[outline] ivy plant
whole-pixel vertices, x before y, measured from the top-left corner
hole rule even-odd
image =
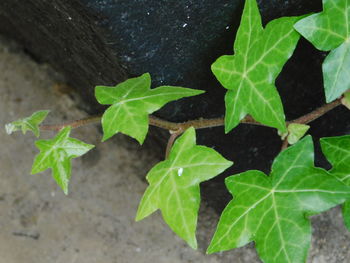
[[[197,243],[195,233],[197,222],[197,217],[200,201],[200,193],[199,184],[216,176],[232,165],[232,162],[225,159],[213,149],[203,146],[197,146],[196,142],[195,129],[191,127],[176,141],[172,148],[168,159],[160,163],[153,167],[146,177],[150,185],[146,190],[142,199],[137,213],[136,220],[140,220],[149,215],[159,208],[162,212],[163,218],[173,231],[189,243],[190,247],[197,248]]]
[[[238,29],[234,46],[234,55],[224,55],[219,58],[213,63],[212,68],[213,73],[224,87],[228,90],[225,97],[226,112],[225,119],[225,131],[228,132],[238,125],[241,120],[248,114],[261,123],[278,129],[282,132],[286,132],[286,128],[285,119],[282,102],[274,83],[275,79],[281,71],[284,64],[291,56],[295,48],[300,36],[293,28],[294,24],[300,17],[285,17],[274,20],[267,24],[265,29],[263,28],[257,4],[255,0],[247,0],[244,9],[240,25]]]
[[[208,249],[209,253],[226,250],[242,246],[255,240],[257,250],[262,260],[266,262],[305,262],[311,239],[311,226],[308,216],[325,211],[334,206],[342,203],[350,197],[350,188],[339,180],[322,169],[314,167],[314,160],[312,138],[308,136],[296,144],[282,152],[275,158],[269,177],[259,171],[250,171],[226,178],[225,182],[228,189],[234,197],[222,213],[216,232]]]
[[[349,67],[350,61],[350,0],[323,0],[323,12],[306,17],[295,24],[295,28],[300,34],[311,42],[317,49],[330,52],[323,64],[324,90],[325,88],[326,101],[331,102],[339,97],[350,88],[350,71]]]
[[[95,89],[95,95],[97,100],[100,104],[107,105],[113,104],[105,112],[102,117],[103,141],[108,139],[118,132],[122,132],[136,139],[142,145],[148,131],[148,115],[159,109],[168,102],[185,97],[197,95],[202,93],[205,91],[184,88],[180,87],[162,86],[154,89],[150,89],[151,83],[151,79],[150,74],[146,73],[139,77],[130,79],[129,79],[115,87],[97,86]]]
[[[71,174],[71,166],[70,159],[81,156],[90,150],[95,146],[88,144],[84,143],[76,139],[69,137],[71,129],[71,127],[67,126],[60,131],[53,139],[45,140],[39,140],[35,142],[36,147],[41,151],[35,158],[33,164],[31,173],[34,174],[38,173],[50,168],[52,169],[53,177],[57,184],[61,187],[65,194],[68,194],[68,184]]]
[[[232,54],[219,57],[211,66],[212,72],[227,91],[224,100],[226,111],[224,118],[190,120],[182,123],[171,122],[150,115],[169,102],[191,96],[202,94],[201,90],[170,86],[151,88],[151,76],[147,73],[127,80],[112,87],[98,85],[95,89],[96,100],[101,104],[109,106],[103,114],[62,124],[42,124],[49,111],[40,111],[4,126],[8,134],[21,129],[24,134],[29,130],[39,137],[40,131],[54,130],[58,132],[55,138],[35,141],[40,152],[34,159],[32,174],[51,169],[53,178],[67,195],[71,171],[71,159],[78,157],[91,150],[94,146],[69,137],[71,129],[100,121],[103,131],[102,142],[120,132],[132,137],[142,144],[148,132],[149,124],[168,130],[171,134],[166,149],[165,160],[154,166],[145,177],[149,184],[140,202],[136,217],[138,222],[159,209],[170,228],[193,248],[197,248],[196,232],[200,199],[200,183],[211,179],[221,173],[233,164],[214,149],[196,144],[196,129],[218,126],[224,126],[227,134],[240,123],[257,124],[277,129],[283,141],[281,151],[275,159],[269,176],[260,171],[252,170],[227,177],[225,183],[233,198],[227,205],[221,216],[215,233],[206,252],[212,253],[240,247],[254,241],[260,258],[265,262],[305,262],[310,245],[311,233],[310,216],[327,210],[342,203],[345,226],[350,230],[350,135],[322,138],[320,142],[323,153],[332,166],[330,170],[315,167],[313,143],[310,135],[304,137],[310,127],[309,123],[335,108],[342,105],[350,109],[350,0],[323,0],[323,12],[300,17],[284,17],[272,20],[263,28],[256,0],[246,0]],[[286,121],[280,96],[275,86],[275,80],[294,51],[301,35],[319,49],[330,52],[323,64],[324,87],[327,104],[294,120]]]

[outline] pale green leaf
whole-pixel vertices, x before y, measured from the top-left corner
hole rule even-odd
[[[329,55],[326,58],[322,66],[325,92],[326,96],[326,100],[328,103],[338,98],[339,97],[350,88],[350,41],[344,42],[341,46],[331,51]]]
[[[287,139],[289,144],[293,145],[294,144],[298,142],[306,133],[309,129],[310,127],[309,125],[294,123],[292,123],[288,125],[288,131],[289,133]]]
[[[208,249],[209,253],[240,247],[254,240],[259,255],[264,262],[275,263],[288,262],[292,263],[305,262],[310,245],[311,237],[311,227],[309,215],[325,211],[343,202],[350,197],[350,188],[322,169],[314,167],[314,158],[312,138],[309,135],[294,145],[281,152],[274,161],[271,174],[267,176],[262,172],[254,170],[228,177],[225,184],[234,198],[223,211],[215,234]]]
[[[350,72],[350,0],[323,0],[323,11],[319,13],[306,17],[295,24],[296,30],[314,45],[317,49],[324,51],[331,51],[323,63],[324,84],[326,99],[328,103],[340,97],[344,92],[350,88],[350,80],[349,76]]]
[[[345,93],[344,96],[341,101],[343,105],[349,109],[350,111],[350,91],[349,91]]]
[[[182,238],[193,248],[197,248],[197,243],[195,235],[198,213],[200,202],[200,191],[199,184],[216,176],[232,165],[232,162],[228,161],[213,149],[203,146],[196,146],[195,129],[190,127],[181,137],[177,139],[170,152],[168,159],[159,163],[148,172],[147,179],[150,185],[146,190],[139,206],[136,218],[137,221],[142,219],[159,209],[161,210],[164,220],[174,232]]]
[[[50,111],[46,110],[41,110],[43,111],[38,111],[33,113],[31,116],[17,120],[13,122],[6,124],[5,127],[7,134],[11,134],[13,132],[18,130],[22,130],[23,135],[24,134],[29,130],[33,132],[36,137],[40,137],[40,130],[39,126],[44,120]]]
[[[111,105],[105,112],[102,117],[103,141],[107,140],[115,134],[121,132],[134,138],[142,145],[148,131],[148,115],[156,111],[169,102],[185,97],[194,96],[202,93],[205,91],[171,86],[163,86],[150,90],[151,82],[150,74],[146,73],[139,77],[129,79],[115,87],[97,86],[95,89],[95,94],[96,98],[100,104]]]
[[[331,164],[332,164],[332,168],[329,172],[350,187],[350,135],[346,136],[332,137],[327,138],[323,138],[320,140],[323,153]],[[350,232],[350,201],[347,201],[343,207],[343,212],[344,220],[345,224]]]
[[[52,170],[53,177],[59,186],[61,187],[65,194],[68,194],[68,183],[71,176],[71,159],[78,157],[84,154],[94,147],[94,145],[87,144],[80,141],[76,139],[68,137],[70,133],[71,129],[69,126],[60,131],[53,139],[43,140],[39,140],[35,142],[36,147],[40,150],[40,153],[36,156],[32,167],[31,174],[35,174],[43,171],[47,169],[51,168]]]
[[[234,55],[228,55],[222,56],[213,63],[211,69],[224,88],[228,89],[225,98],[226,111],[225,120],[225,129],[226,133],[232,130],[249,113],[255,120],[268,126],[274,127],[278,129],[282,132],[286,132],[285,118],[282,103],[279,95],[274,83],[276,78],[281,71],[285,63],[291,56],[299,39],[299,34],[294,30],[293,25],[300,18],[296,17],[285,17],[271,21],[263,30],[256,0],[246,0],[240,26],[237,33],[234,48]]]

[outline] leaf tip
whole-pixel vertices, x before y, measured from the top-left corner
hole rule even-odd
[[[105,133],[104,133],[102,138],[101,141],[102,142],[104,142],[113,136],[108,135]]]
[[[206,254],[209,255],[214,253],[217,252],[217,251],[213,245],[212,244],[211,242],[210,244],[206,251]]]
[[[188,244],[192,249],[197,250],[198,246],[197,241],[195,236],[186,242],[188,243]]]
[[[148,216],[146,215],[145,214],[141,212],[141,207],[139,207],[136,214],[135,218],[135,222],[138,222],[142,220]]]

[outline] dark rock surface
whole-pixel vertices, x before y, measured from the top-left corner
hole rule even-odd
[[[206,94],[172,103],[163,108],[158,115],[169,120],[178,121],[202,117],[218,117],[224,114],[223,98],[225,91],[210,72],[210,65],[220,55],[231,54],[235,33],[239,22],[244,0],[207,0],[197,1],[187,0],[155,1],[133,0],[126,1],[116,0],[88,0],[52,1],[36,0],[28,1],[2,0],[0,4],[0,32],[19,40],[35,58],[52,64],[66,75],[68,83],[78,89],[92,112],[100,110],[93,97],[93,87],[97,84],[113,85],[129,76],[139,75],[145,72],[151,72],[154,86],[166,84],[206,90]],[[259,169],[268,172],[273,159],[279,151],[281,142],[275,131],[268,128],[241,125],[226,136],[222,127],[199,131],[198,142],[215,148],[227,158],[234,160],[235,166],[221,177],[204,184],[205,199],[219,211],[230,197],[225,189],[223,180],[227,175],[251,169]],[[293,57],[286,65],[276,83],[284,104],[287,120],[299,117],[324,103],[321,67],[325,54],[316,50],[307,41],[301,40]],[[283,0],[260,0],[259,4],[264,23],[281,16],[299,15],[322,10],[321,1]],[[349,122],[343,121],[349,117],[349,112],[343,108],[338,108],[312,124],[311,134],[316,137],[342,134],[350,132]],[[326,165],[322,157],[318,157],[318,164]]]

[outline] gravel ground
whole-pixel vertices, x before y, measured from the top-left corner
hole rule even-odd
[[[72,179],[70,185],[70,193],[67,197],[60,191],[47,171],[39,175],[30,175],[31,163],[37,151],[33,143],[35,137],[31,134],[22,135],[18,133],[9,136],[5,134],[4,124],[21,117],[27,116],[38,109],[51,109],[48,122],[54,123],[85,117],[85,113],[79,110],[77,100],[73,100],[74,94],[67,94],[70,90],[56,88],[62,78],[45,64],[38,64],[21,51],[20,47],[4,38],[0,38],[0,127],[0,216],[0,263],[42,263],[46,262],[73,263],[160,262],[245,262],[249,263],[260,262],[257,258],[253,244],[236,250],[209,256],[204,252],[216,225],[218,217],[211,209],[202,205],[198,231],[199,251],[192,250],[163,223],[159,212],[138,223],[134,219],[139,201],[147,185],[142,179],[150,168],[159,161],[150,147],[142,148],[130,139],[122,135],[118,135],[106,143],[100,143],[101,135],[98,126],[85,127],[73,131],[73,136],[86,142],[95,144],[96,148],[83,157],[73,160]],[[350,262],[350,236],[343,226],[339,207],[312,218],[314,233],[309,262],[326,263]],[[54,135],[51,131],[42,135],[47,138]]]

